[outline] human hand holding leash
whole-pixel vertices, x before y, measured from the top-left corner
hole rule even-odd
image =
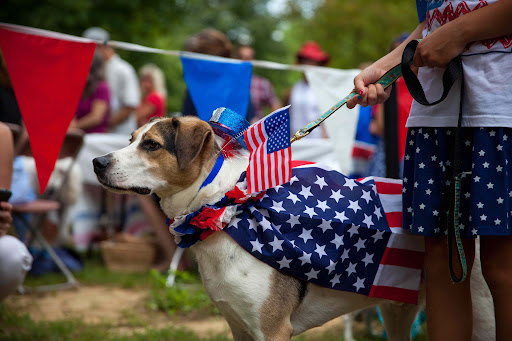
[[[457,30],[457,25],[453,25],[453,21],[442,26],[420,41],[416,49],[413,60],[413,66],[417,67],[421,67],[425,66],[433,68],[434,67],[442,68],[446,67],[451,60],[461,54],[468,42],[458,28]]]
[[[382,85],[373,83],[378,81],[380,77],[386,73],[389,69],[381,67],[377,61],[357,75],[354,80],[354,90],[359,96],[354,97],[347,102],[347,107],[350,109],[354,108],[357,104],[364,106],[373,105],[385,102],[389,97],[391,91],[391,87],[384,89]]]

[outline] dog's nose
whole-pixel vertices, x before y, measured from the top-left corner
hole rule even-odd
[[[110,160],[106,157],[102,156],[93,159],[93,163],[95,172],[100,171],[104,171],[110,164]]]

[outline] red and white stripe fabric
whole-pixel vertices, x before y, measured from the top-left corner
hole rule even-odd
[[[249,128],[245,133],[245,139],[250,152],[249,165],[247,169],[247,186],[248,194],[259,192],[279,185],[288,182],[291,177],[291,148],[289,147],[269,153],[268,150],[269,137],[265,125],[265,118]]]
[[[417,304],[418,291],[420,283],[424,259],[424,237],[415,235],[402,228],[402,181],[400,180],[375,177],[368,177],[357,180],[363,183],[373,180],[376,185],[376,189],[382,204],[389,225],[392,231],[392,233],[379,266],[375,279],[370,292],[370,297],[382,298]]]

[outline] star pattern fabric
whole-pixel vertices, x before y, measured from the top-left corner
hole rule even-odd
[[[221,200],[184,216],[179,216],[167,222],[179,247],[188,247],[206,238],[217,231],[225,232],[254,257],[282,272],[303,281],[307,281],[327,288],[415,304],[417,300],[423,262],[424,248],[423,238],[402,229],[402,180],[376,178],[350,179],[338,172],[317,164],[301,162],[295,164],[290,181],[257,194],[248,194],[245,172],[233,190],[227,192]]]
[[[512,150],[512,128],[462,128],[462,155],[463,167],[459,221],[460,221],[461,235],[465,237],[475,237],[479,235],[512,235],[510,218],[512,213],[510,205],[512,198],[511,164]],[[442,219],[447,213],[447,205],[443,203],[443,195],[448,191],[453,180],[449,176],[453,165],[448,153],[452,150],[455,142],[455,128],[411,128],[407,137],[403,184],[403,206],[404,228],[409,229],[416,234],[431,236],[441,236],[447,233]]]
[[[281,186],[269,189],[263,197],[256,202],[239,207],[236,218],[223,229],[241,246],[257,258],[278,270],[299,279],[332,289],[348,291],[374,297],[382,297],[415,304],[420,280],[423,257],[423,242],[421,238],[400,234],[402,226],[388,225],[385,207],[400,210],[402,185],[395,182],[394,193],[384,186],[387,205],[381,202],[376,181],[372,177],[357,181],[315,164],[292,169],[292,181]],[[406,238],[405,244],[413,245],[409,250],[389,246]],[[403,284],[409,281],[414,284]],[[388,212],[392,215],[398,212]],[[409,264],[403,264],[406,259]]]

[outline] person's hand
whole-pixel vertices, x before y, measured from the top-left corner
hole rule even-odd
[[[389,97],[391,91],[391,87],[388,87],[385,91],[381,84],[374,84],[387,70],[378,66],[376,62],[365,69],[358,75],[354,79],[354,91],[359,94],[347,101],[347,107],[350,109],[354,108],[357,104],[364,106],[379,104],[385,102]]]
[[[0,204],[0,237],[5,235],[10,227],[12,222],[12,218],[11,214],[12,206],[11,204],[7,202],[1,201]]]
[[[413,60],[413,65],[417,67],[422,67],[422,66],[443,68],[454,58],[460,54],[464,49],[468,42],[466,42],[456,25],[453,24],[456,22],[450,22],[437,29],[419,42]]]

